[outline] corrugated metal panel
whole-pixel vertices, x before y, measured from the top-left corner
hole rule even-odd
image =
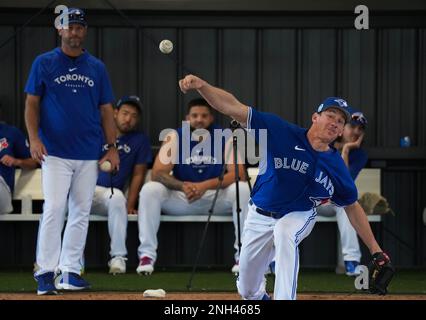
[[[159,145],[158,137],[161,130],[165,128],[175,128],[178,124],[180,120],[177,110],[178,93],[177,84],[177,73],[178,67],[174,60],[168,58],[158,50],[158,45],[159,41],[154,41],[155,39],[160,40],[165,38],[169,39],[176,44],[177,36],[177,29],[144,29],[140,37],[142,44],[142,82],[141,86],[144,105],[144,116],[148,121],[145,128],[151,139],[151,143],[155,145]],[[178,54],[179,50],[177,50],[172,53],[174,55]]]
[[[382,188],[383,195],[388,199],[391,207],[395,212],[395,216],[389,215],[384,216],[383,227],[383,249],[387,251],[395,262],[399,265],[404,266],[410,266],[415,264],[417,259],[416,234],[416,229],[419,222],[417,219],[420,208],[417,207],[416,196],[417,198],[417,175],[415,172],[397,171],[391,172],[385,171],[382,176],[383,181]]]
[[[398,29],[388,29],[386,30],[380,30],[378,34],[379,39],[378,58],[379,67],[378,90],[377,120],[376,124],[378,129],[377,142],[378,146],[389,146],[394,147],[399,146],[400,138],[404,136],[410,136],[412,141],[413,145],[417,145],[416,106],[417,102],[416,95],[416,67],[416,31],[411,29],[406,30]]]
[[[327,97],[336,95],[337,88],[336,85],[336,71],[337,64],[336,47],[337,43],[336,30],[328,29],[322,29],[318,30],[308,29],[300,32],[301,50],[299,53],[301,70],[299,75],[300,83],[299,91],[300,97],[298,105],[298,124],[306,127],[311,124],[311,117],[313,113],[323,100]]]
[[[114,94],[116,99],[119,99],[122,95],[137,94],[138,92],[138,77],[137,66],[140,58],[137,55],[137,33],[135,29],[121,28],[104,28],[102,31],[103,42],[102,40],[102,59],[106,66],[111,80]]]
[[[204,77],[213,84],[225,87],[243,102],[257,107],[262,110],[276,113],[288,120],[306,126],[310,124],[311,114],[325,96],[340,95],[348,99],[351,104],[362,109],[369,118],[367,137],[367,146],[396,147],[401,136],[409,135],[413,145],[425,146],[426,140],[425,124],[426,119],[425,104],[425,29],[385,29],[366,31],[327,29],[190,29],[170,28],[140,29],[139,36],[134,28],[89,28],[87,43],[88,51],[101,58],[107,65],[117,98],[123,94],[134,93],[142,96],[145,107],[142,126],[151,137],[152,144],[159,145],[158,135],[162,128],[178,126],[186,111],[186,103],[197,94],[181,95],[176,81],[183,75],[192,72]],[[29,27],[20,35],[16,49],[12,42],[1,50],[4,75],[1,88],[1,95],[4,107],[3,115],[7,121],[24,129],[23,109],[24,98],[23,89],[31,65],[36,55],[52,49],[58,42],[55,30],[50,27]],[[158,49],[158,42],[167,37],[175,43],[175,50],[169,55],[162,54]],[[14,30],[9,27],[2,27],[2,34],[5,38]],[[225,126],[229,123],[218,117]]]
[[[349,30],[342,30],[341,64],[339,66],[341,73],[341,77],[338,81],[339,95],[347,99],[353,107],[362,110],[367,117],[370,124],[367,128],[365,145],[370,146],[376,144],[376,126],[373,124],[377,122],[376,111],[376,103],[377,91],[376,87],[377,73],[377,66],[376,59],[377,55],[376,44],[376,30],[365,31]]]
[[[417,118],[418,138],[418,146],[426,146],[426,82],[426,29],[419,29],[418,34],[418,66],[416,67],[418,78],[418,84],[417,89],[418,101],[417,110],[418,114]]]
[[[259,107],[264,111],[276,113],[285,119],[292,122],[296,121],[297,91],[297,66],[298,60],[297,49],[297,30],[292,30],[267,29],[262,31],[261,54],[261,59],[262,67],[259,78],[260,80],[259,87],[260,85]]]
[[[0,120],[10,123],[20,123],[18,120],[22,112],[16,108],[17,103],[16,100],[16,93],[19,89],[16,82],[16,69],[15,40],[13,40],[0,50],[0,68],[1,72],[0,81],[0,103],[2,109],[0,113]],[[0,39],[7,39],[14,31],[14,27],[0,27]]]

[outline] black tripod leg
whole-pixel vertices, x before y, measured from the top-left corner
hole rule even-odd
[[[222,185],[223,179],[226,169],[226,162],[225,164],[224,162],[222,171],[220,176],[219,177],[219,183],[216,189],[215,195],[212,204],[211,208],[209,209],[209,213],[207,221],[204,228],[203,234],[201,240],[195,260],[193,266],[192,270],[187,286],[188,291],[190,291],[192,287],[192,283],[193,279],[201,252],[204,245],[205,239],[207,234],[209,223],[211,219],[211,216],[213,213],[216,202],[217,201],[218,193]]]
[[[234,134],[233,139],[233,146],[234,160],[235,172],[236,194],[236,205],[237,219],[238,241],[238,253],[240,256],[241,250],[241,233],[240,218],[241,208],[240,204],[239,183],[239,172],[237,146],[237,138]]]

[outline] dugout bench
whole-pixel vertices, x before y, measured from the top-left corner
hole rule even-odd
[[[40,205],[34,206],[34,202],[42,203],[43,197],[41,183],[41,169],[26,171],[28,170],[16,170],[15,190],[13,198],[15,204],[18,212],[13,212],[9,214],[0,214],[0,221],[13,221],[17,222],[22,221],[38,221],[41,214]],[[381,194],[381,173],[380,169],[363,169],[360,173],[356,182],[359,193],[370,192]],[[193,223],[206,223],[208,215],[195,215],[179,216],[161,215],[161,221],[173,223],[180,222]],[[337,247],[338,267],[337,271],[339,272],[344,270],[341,253],[339,233],[337,231]],[[222,216],[212,215],[210,222],[232,223],[232,215]],[[252,184],[254,184],[258,172],[258,168],[249,168],[248,171]],[[329,217],[317,216],[317,223],[330,222],[336,222],[336,217]],[[107,221],[107,217],[99,215],[93,214],[89,218],[90,221]],[[368,219],[370,223],[376,223],[381,221],[381,215],[369,215]],[[137,215],[128,215],[128,222],[137,222]],[[146,181],[150,181],[150,169],[147,175]],[[20,206],[21,210],[18,210]]]
[[[21,212],[16,212],[0,215],[0,221],[38,221],[40,217],[41,212],[33,212],[33,201],[42,201],[43,197],[41,183],[41,169],[31,170],[21,170],[16,170],[15,190],[13,200],[21,202]],[[366,168],[361,171],[356,181],[359,194],[366,192],[381,194],[380,180],[381,182],[380,169],[372,169]],[[181,222],[205,222],[208,215],[167,216],[163,214],[160,221]],[[232,222],[232,216],[211,216],[211,222]],[[254,184],[257,176],[258,168],[249,168],[248,172],[251,179],[251,183]],[[336,222],[336,217],[327,217],[317,216],[317,222]],[[106,221],[108,217],[97,215],[90,215],[90,221]],[[381,222],[381,215],[369,215],[367,219],[371,222]],[[137,215],[129,215],[129,221],[137,221]],[[150,176],[151,170],[149,170],[145,181],[150,181]]]

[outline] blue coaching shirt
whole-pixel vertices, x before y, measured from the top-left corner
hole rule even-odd
[[[24,159],[31,158],[31,156],[26,138],[20,130],[15,127],[0,123],[0,160],[4,155],[8,155],[20,159]],[[0,175],[5,181],[9,187],[12,193],[14,189],[15,173],[15,167],[9,167],[4,165],[0,163]]]
[[[174,165],[173,170],[173,176],[177,179],[182,181],[197,182],[201,182],[210,179],[220,177],[223,167],[224,151],[225,141],[223,137],[221,143],[219,144],[222,148],[222,159],[217,159],[215,156],[215,152],[214,129],[222,129],[213,123],[208,130],[211,138],[210,143],[210,154],[208,155],[203,153],[204,149],[200,148],[200,152],[195,149],[199,143],[198,141],[193,141],[191,138],[190,145],[190,149],[189,158],[184,159],[182,139],[187,139],[191,137],[184,137],[182,127],[177,130],[179,141],[179,163]]]
[[[123,190],[128,178],[131,176],[135,165],[148,163],[152,161],[152,156],[150,144],[148,138],[145,134],[138,132],[131,132],[118,138],[116,141],[120,159],[120,169],[112,178],[112,186],[121,190]],[[97,185],[105,187],[111,187],[111,178],[110,173],[99,171]]]
[[[26,93],[41,97],[39,134],[42,141],[46,146],[48,154],[66,159],[85,160],[99,160],[103,137],[99,106],[114,101],[111,85],[105,66],[102,62],[85,51],[76,58],[71,58],[64,54],[59,47],[40,55],[34,60],[25,89]]]
[[[332,146],[327,152],[319,152],[313,149],[306,136],[307,130],[285,121],[277,116],[269,113],[259,112],[249,107],[247,129],[267,129],[267,149],[266,158],[261,158],[260,166],[266,168],[264,173],[257,177],[251,196],[255,205],[265,210],[280,213],[284,215],[293,211],[306,211],[318,206],[329,200],[339,206],[345,206],[354,203],[357,199],[357,189],[339,153]],[[256,133],[254,139],[259,140]]]

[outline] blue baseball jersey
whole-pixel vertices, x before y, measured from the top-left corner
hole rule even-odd
[[[184,148],[183,139],[187,139],[190,137],[184,137],[182,128],[177,129],[179,140],[179,163],[174,165],[173,170],[173,174],[175,178],[182,181],[199,182],[214,178],[219,177],[223,169],[224,149],[225,141],[222,136],[220,143],[215,143],[214,138],[214,129],[222,129],[216,125],[212,125],[208,130],[210,133],[210,154],[204,154],[204,149],[200,147],[202,145],[197,141],[190,141],[189,154],[185,155],[183,148]],[[221,155],[220,160],[216,157],[215,144],[223,149],[217,153]]]
[[[24,135],[20,130],[15,127],[0,123],[0,160],[3,156],[8,155],[20,159],[26,159],[31,157],[29,149],[28,143]],[[9,167],[4,165],[0,163],[0,175],[5,181],[9,187],[12,193],[14,189],[15,175],[15,167]]]
[[[359,173],[365,166],[368,160],[368,157],[366,152],[362,149],[358,148],[359,149],[354,149],[349,152],[349,171],[352,178],[355,181]]]
[[[41,97],[40,108],[40,114],[39,135],[46,148],[49,155],[68,159],[83,160],[99,160],[103,137],[99,106],[114,101],[111,85],[105,66],[101,61],[91,55],[86,51],[76,58],[72,58],[64,54],[59,47],[40,55],[34,61],[25,88],[26,93]]]
[[[116,141],[120,159],[120,169],[116,174],[112,176],[112,186],[121,190],[123,190],[127,181],[132,174],[135,165],[142,164],[146,164],[152,162],[152,156],[150,144],[148,137],[144,134],[139,132],[131,132],[118,138]],[[111,187],[111,177],[110,173],[99,171],[97,185],[105,187]]]
[[[332,147],[327,151],[321,153],[313,149],[307,138],[307,130],[285,121],[277,116],[269,113],[259,112],[249,107],[247,126],[248,131],[254,134],[256,141],[259,142],[259,136],[251,129],[267,129],[267,150],[266,155],[260,159],[260,168],[265,172],[257,177],[251,196],[255,205],[265,210],[282,214],[283,216],[292,211],[307,211],[328,201],[340,206],[347,206],[357,201],[357,189],[338,151]]]

